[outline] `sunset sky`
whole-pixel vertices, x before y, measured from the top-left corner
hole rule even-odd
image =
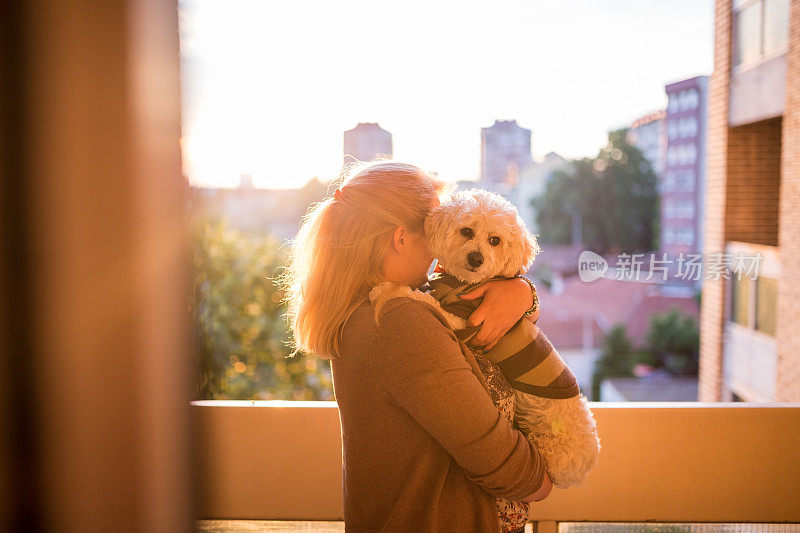
[[[664,84],[712,72],[713,8],[712,0],[551,0],[458,2],[406,1],[273,2],[264,0],[182,0],[181,11],[184,167],[193,185],[233,188],[242,173],[250,173],[257,187],[300,187],[314,176],[326,180],[336,177],[342,163],[342,132],[361,122],[377,122],[393,134],[394,156],[432,171],[449,180],[475,179],[479,170],[480,127],[491,126],[496,119],[514,119],[532,131],[532,152],[536,159],[553,150],[568,158],[593,156],[605,142],[607,130],[628,125],[635,118],[665,105]]]

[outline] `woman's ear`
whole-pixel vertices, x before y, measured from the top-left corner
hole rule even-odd
[[[406,236],[404,228],[398,226],[394,229],[390,243],[392,250],[397,253],[402,253],[404,249],[404,244],[406,240]]]

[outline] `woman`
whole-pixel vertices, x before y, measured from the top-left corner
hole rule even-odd
[[[405,297],[389,301],[377,320],[368,298],[370,289],[384,280],[418,287],[425,283],[432,261],[422,229],[426,215],[438,202],[444,186],[413,165],[379,161],[354,170],[333,196],[311,208],[294,243],[287,295],[296,349],[331,358],[335,394],[339,407],[343,445],[344,517],[347,531],[500,531],[494,496],[530,501],[544,499],[552,488],[536,448],[503,417],[493,403],[473,355],[456,337],[432,307]],[[521,279],[490,282],[470,294],[485,298],[470,320],[483,325],[474,343],[489,347],[519,319],[532,303],[529,285]]]

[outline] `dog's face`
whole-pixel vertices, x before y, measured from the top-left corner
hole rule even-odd
[[[425,231],[431,252],[443,269],[464,282],[473,283],[498,275],[509,277],[526,272],[540,249],[534,236],[529,233],[513,204],[498,194],[479,189],[456,192],[450,200],[432,210],[425,222]]]

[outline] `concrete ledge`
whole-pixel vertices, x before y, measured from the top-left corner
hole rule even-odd
[[[603,447],[599,464],[581,488],[554,491],[548,499],[532,506],[531,519],[544,521],[787,522],[800,522],[800,404],[656,403],[592,403]],[[198,451],[203,473],[201,519],[341,520],[341,450],[338,411],[334,402],[223,402],[206,401],[193,403],[192,409],[201,434]]]

